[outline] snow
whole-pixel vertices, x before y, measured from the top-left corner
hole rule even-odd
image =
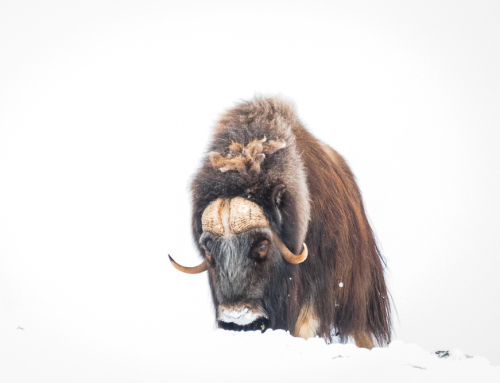
[[[95,338],[82,339],[79,334],[67,329],[63,335],[56,329],[49,331],[38,330],[2,329],[1,333],[2,347],[0,353],[0,382],[131,382],[142,381],[147,382],[174,381],[178,382],[211,381],[265,382],[286,381],[292,382],[307,381],[335,381],[364,382],[368,381],[403,382],[500,382],[500,367],[492,367],[485,358],[467,356],[459,350],[450,350],[448,358],[442,358],[414,344],[406,344],[396,339],[387,348],[361,349],[352,344],[326,344],[321,338],[312,338],[306,341],[292,336],[283,330],[260,332],[238,332],[219,330],[198,333],[179,328],[168,334],[145,327],[140,338],[131,337],[126,333],[115,332],[114,337],[122,338],[122,342],[108,342],[111,335],[103,332]],[[173,336],[175,332],[183,336]]]
[[[217,380],[271,380],[282,376],[293,382],[310,375],[326,381],[354,381],[379,378],[389,381],[498,381],[498,368],[491,367],[482,356],[495,365],[500,365],[500,307],[498,303],[500,256],[500,188],[499,175],[500,75],[499,2],[374,2],[278,1],[234,2],[127,2],[92,0],[77,2],[3,1],[0,7],[0,257],[0,382],[120,382],[193,381],[203,375]],[[388,284],[395,303],[393,317],[397,341],[386,349],[358,350],[352,345],[325,345],[319,340],[302,341],[280,332],[238,334],[212,331],[213,317],[206,275],[186,276],[171,267],[167,254],[188,267],[200,263],[191,236],[189,181],[200,164],[216,118],[237,100],[252,98],[255,93],[281,94],[295,101],[300,117],[311,132],[343,154],[358,179],[368,213],[388,265]],[[432,351],[449,351],[450,357],[439,359]]]
[[[220,315],[218,319],[225,322],[234,323],[238,325],[247,325],[252,323],[258,319],[261,315],[259,313],[255,313],[245,307],[240,308],[230,309],[224,309],[220,310]]]

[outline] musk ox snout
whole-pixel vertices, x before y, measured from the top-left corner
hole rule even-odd
[[[250,303],[239,303],[234,305],[220,305],[218,311],[218,321],[228,323],[233,323],[240,326],[245,326],[253,323],[262,318],[265,319],[269,319],[264,309],[258,305]]]

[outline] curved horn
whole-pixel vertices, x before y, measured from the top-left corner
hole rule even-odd
[[[306,259],[308,255],[308,251],[307,247],[305,243],[303,245],[304,247],[302,252],[300,255],[296,255],[292,253],[276,234],[272,233],[274,234],[274,238],[282,255],[283,258],[288,262],[293,264],[297,264],[301,263],[306,260]]]
[[[170,255],[168,255],[171,262],[174,267],[180,271],[189,274],[197,274],[203,272],[207,270],[207,264],[205,259],[200,265],[193,267],[185,267],[180,265],[174,261]]]

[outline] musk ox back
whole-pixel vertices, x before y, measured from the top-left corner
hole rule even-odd
[[[342,157],[307,131],[298,119],[292,105],[279,98],[256,98],[242,103],[224,113],[215,128],[212,141],[192,184],[192,231],[195,243],[203,260],[198,267],[188,268],[171,261],[181,271],[195,273],[207,270],[218,326],[222,328],[243,330],[272,328],[289,330],[293,335],[306,338],[318,335],[330,342],[336,335],[342,343],[352,336],[358,346],[373,348],[373,338],[381,345],[389,342],[391,336],[390,301],[384,278],[384,263],[365,213],[360,192],[351,171]]]

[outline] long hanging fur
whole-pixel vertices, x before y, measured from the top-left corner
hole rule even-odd
[[[293,253],[300,252],[305,241],[309,250],[309,259],[298,265],[283,263],[272,271],[273,275],[261,276],[269,279],[268,291],[264,299],[272,315],[271,327],[287,329],[296,334],[300,317],[309,312],[313,313],[318,322],[315,328],[316,334],[330,341],[337,335],[342,343],[355,334],[367,334],[374,337],[380,345],[391,342],[390,299],[384,278],[385,262],[379,250],[365,213],[360,192],[350,169],[342,157],[334,150],[310,134],[297,118],[294,108],[287,102],[279,98],[257,98],[243,102],[223,114],[214,130],[213,138],[203,162],[192,183],[193,212],[192,223],[194,241],[203,257],[204,252],[198,240],[202,234],[201,216],[206,207],[217,198],[232,198],[240,196],[257,203],[263,210],[272,228]],[[257,141],[274,143],[274,150],[266,154],[263,149],[250,159],[244,156],[244,148]],[[219,305],[213,293],[214,305]]]

